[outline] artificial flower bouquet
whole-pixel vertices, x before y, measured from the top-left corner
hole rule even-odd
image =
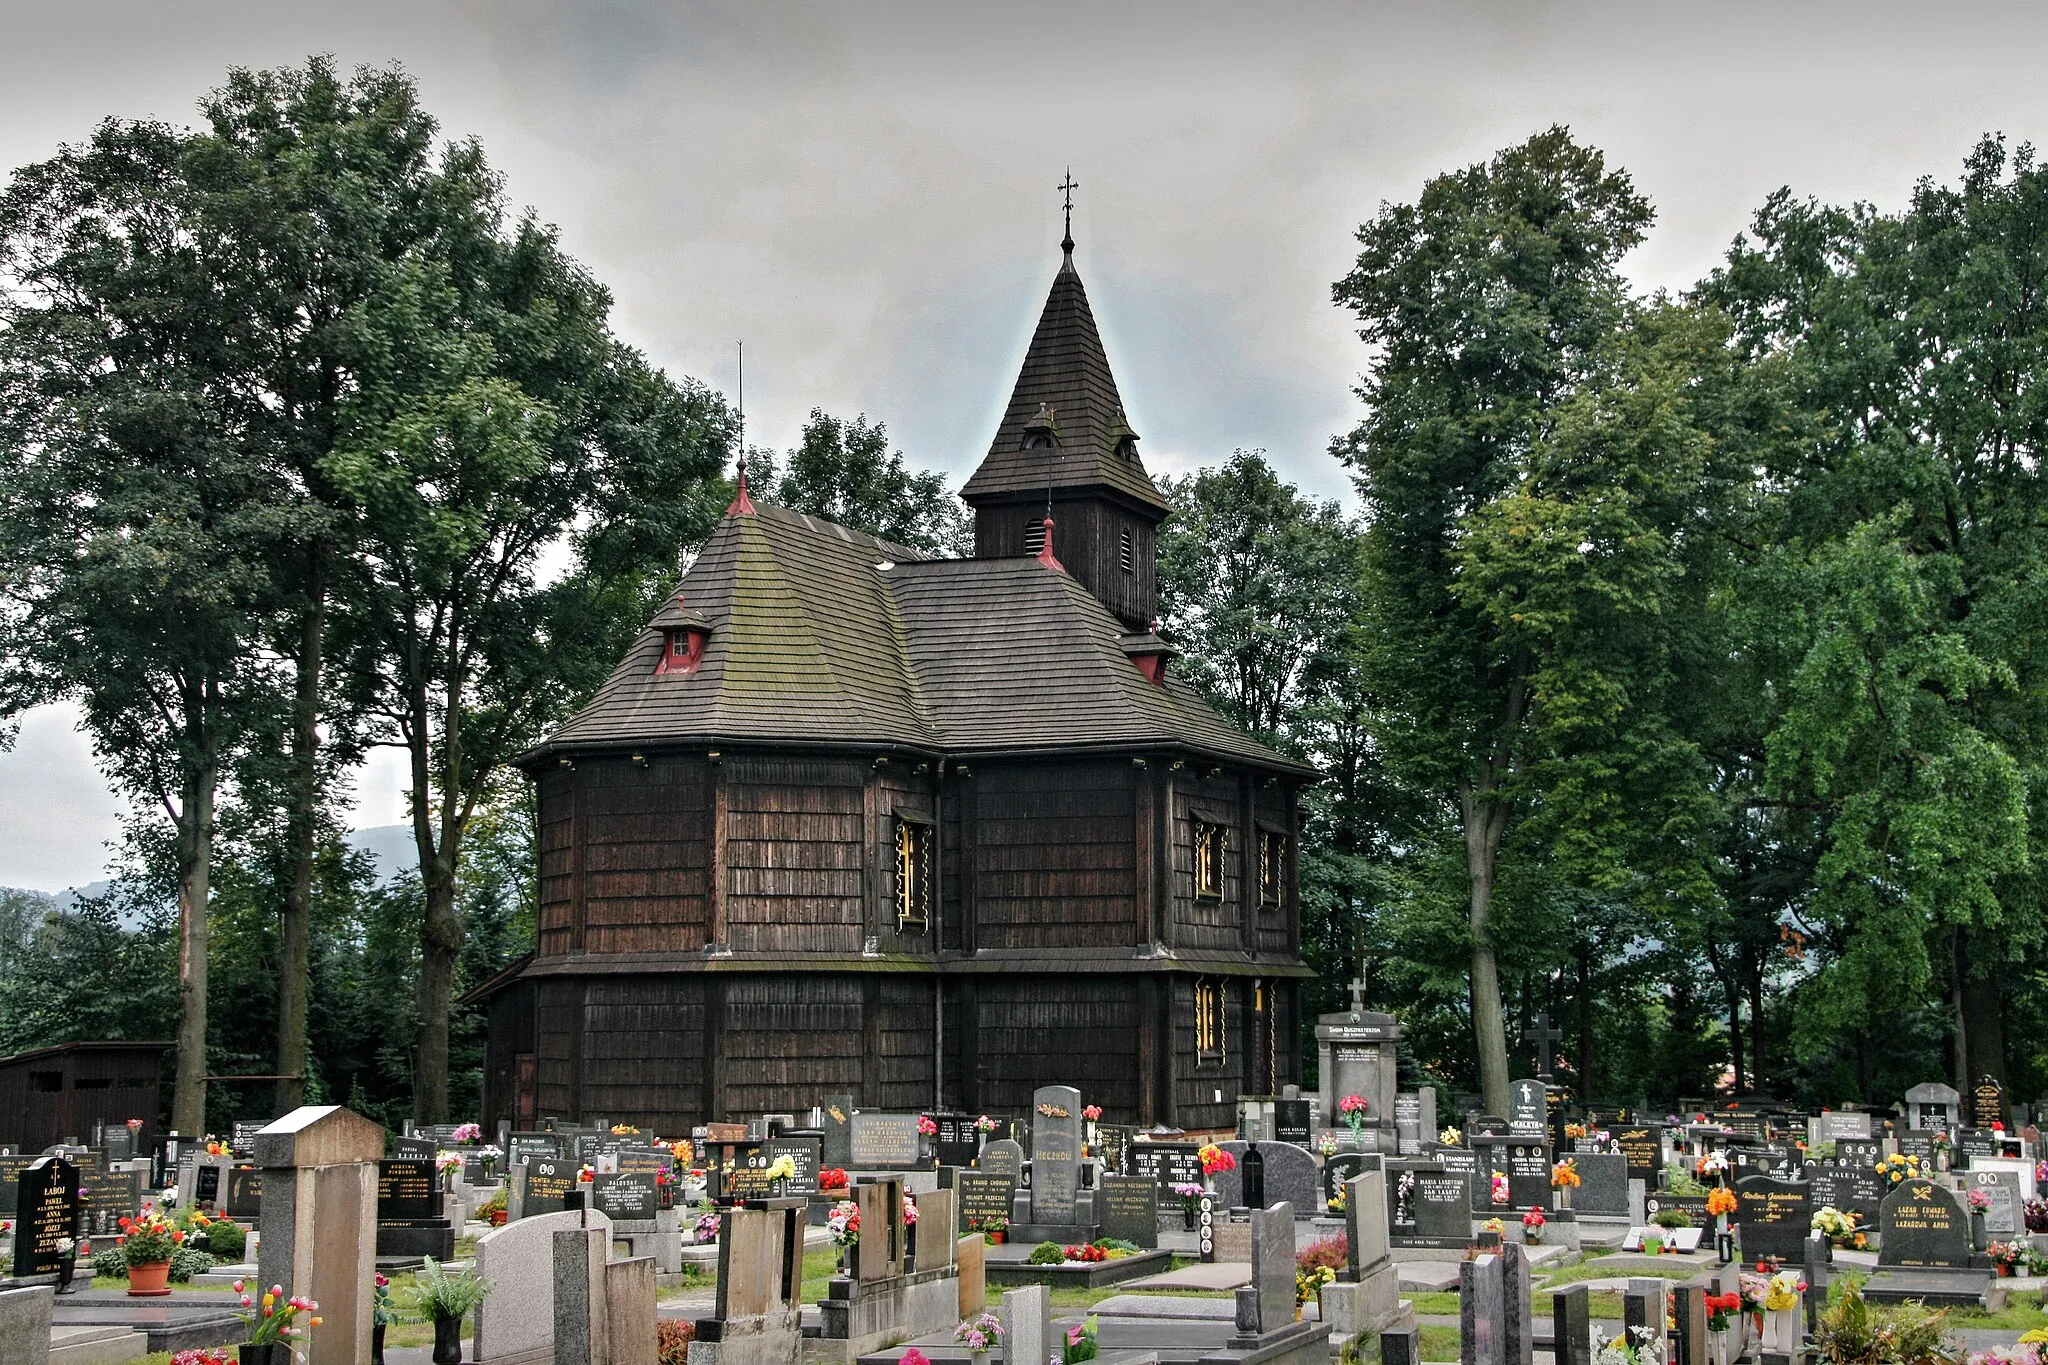
[[[311,1329],[321,1325],[316,1301],[295,1295],[287,1296],[281,1285],[274,1285],[254,1300],[246,1290],[244,1282],[239,1280],[232,1283],[243,1307],[251,1311],[240,1316],[249,1329],[248,1344],[262,1346],[303,1341]]]
[[[1197,1157],[1205,1174],[1213,1175],[1234,1170],[1237,1165],[1236,1158],[1229,1151],[1214,1143],[1207,1143],[1198,1149]]]

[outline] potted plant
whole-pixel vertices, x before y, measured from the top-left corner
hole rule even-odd
[[[1525,1244],[1533,1245],[1540,1244],[1543,1239],[1546,1220],[1540,1208],[1533,1206],[1522,1217]]]
[[[1194,1230],[1197,1224],[1201,1198],[1206,1192],[1201,1184],[1187,1182],[1174,1184],[1171,1188],[1180,1203],[1186,1230]]]
[[[1641,1247],[1644,1254],[1654,1256],[1661,1254],[1664,1246],[1664,1238],[1662,1229],[1653,1227],[1645,1230],[1641,1243]]]
[[[984,1313],[958,1324],[953,1339],[967,1347],[972,1361],[979,1365],[994,1346],[1002,1340],[1004,1334],[1000,1321],[995,1315]]]
[[[972,1220],[968,1231],[979,1231],[989,1245],[1003,1245],[1006,1239],[1009,1222],[1006,1217],[992,1216],[984,1219]]]
[[[122,1233],[116,1239],[128,1272],[130,1296],[164,1296],[169,1294],[170,1261],[187,1235],[169,1220],[153,1210],[132,1218],[125,1217],[118,1220]]]
[[[413,1285],[406,1291],[407,1310],[420,1320],[431,1320],[436,1331],[432,1357],[434,1365],[461,1365],[461,1331],[464,1318],[478,1307],[490,1291],[490,1283],[468,1271],[449,1272],[431,1257],[426,1257]]]
[[[241,1365],[289,1365],[294,1343],[303,1342],[313,1328],[321,1325],[317,1303],[309,1299],[286,1295],[281,1285],[274,1285],[253,1300],[243,1282],[238,1280],[233,1285],[242,1306],[249,1311],[241,1315],[249,1333],[247,1341],[237,1348]]]
[[[1985,1253],[1992,1262],[1999,1277],[2010,1277],[2015,1274],[2025,1258],[2025,1252],[2021,1246],[2008,1242],[1992,1242],[1985,1249]]]

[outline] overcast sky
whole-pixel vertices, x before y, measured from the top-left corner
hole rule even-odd
[[[1057,181],[1073,166],[1079,263],[1148,466],[1178,472],[1261,446],[1306,490],[1339,498],[1349,486],[1325,448],[1358,414],[1350,392],[1361,348],[1328,296],[1352,255],[1351,232],[1384,201],[1411,199],[1423,180],[1563,121],[1630,171],[1660,212],[1651,239],[1627,264],[1643,287],[1683,288],[1708,270],[1772,188],[1896,207],[1921,174],[1951,179],[1979,133],[2048,140],[2047,6],[1759,3],[1446,5],[1179,3],[544,4],[536,0],[325,4],[6,0],[0,17],[0,168],[33,162],[109,115],[191,122],[196,99],[233,65],[279,65],[329,51],[345,64],[402,62],[450,135],[479,137],[517,205],[532,207],[616,295],[615,326],[662,366],[731,391],[735,339],[747,341],[749,439],[786,450],[811,407],[882,418],[910,460],[963,478],[985,451],[1058,257]],[[0,884],[56,890],[100,877],[119,814],[67,712],[31,714],[12,753],[0,754]],[[358,784],[357,825],[388,823],[403,813],[396,765],[376,762]]]

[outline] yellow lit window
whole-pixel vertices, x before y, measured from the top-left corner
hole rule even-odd
[[[1208,979],[1196,982],[1194,995],[1196,1046],[1199,1059],[1205,1061],[1222,1061],[1225,1049],[1225,1028],[1224,995],[1220,983]]]
[[[895,899],[900,929],[923,931],[929,927],[933,894],[932,851],[931,827],[921,822],[899,818],[895,825]]]
[[[1223,893],[1223,870],[1225,846],[1225,826],[1197,819],[1194,823],[1195,894],[1199,897],[1221,897]]]
[[[1276,907],[1283,902],[1287,844],[1286,834],[1272,831],[1261,831],[1259,843],[1260,868],[1259,879],[1261,902]]]

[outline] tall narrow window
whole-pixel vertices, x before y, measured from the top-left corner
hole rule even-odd
[[[1197,897],[1221,897],[1223,893],[1223,873],[1226,827],[1199,819],[1194,820],[1194,890]]]
[[[925,932],[930,923],[934,884],[931,826],[920,821],[898,817],[895,824],[895,899],[900,931]]]
[[[1223,989],[1220,983],[1206,979],[1197,981],[1194,992],[1196,1048],[1199,1062],[1220,1064],[1225,1054],[1225,1010]]]
[[[1284,901],[1287,837],[1284,833],[1262,829],[1259,842],[1261,903],[1265,905],[1277,907]]]
[[[1024,543],[1025,554],[1036,555],[1044,551],[1045,529],[1042,519],[1035,518],[1026,524]]]
[[[1134,572],[1135,562],[1132,531],[1128,528],[1123,528],[1119,534],[1119,560],[1121,570],[1126,573]]]

